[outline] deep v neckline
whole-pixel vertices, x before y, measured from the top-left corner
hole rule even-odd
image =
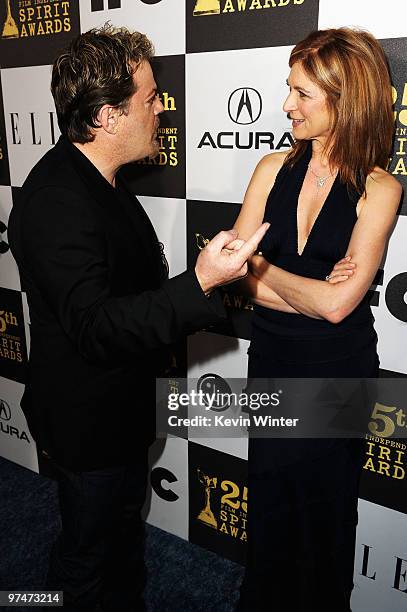
[[[296,252],[299,257],[303,256],[305,251],[309,245],[311,239],[314,233],[315,228],[320,221],[321,217],[326,209],[328,201],[330,198],[336,186],[339,174],[337,173],[334,180],[318,213],[311,228],[300,254],[299,249],[299,229],[298,220],[299,198],[305,179],[308,168],[308,164],[311,158],[312,151],[310,146],[307,152],[309,154],[305,156],[304,172],[300,174],[298,184],[297,191],[296,206],[294,207],[295,217]]]

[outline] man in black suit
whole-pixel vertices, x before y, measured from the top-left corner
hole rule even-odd
[[[254,251],[267,226],[261,227],[246,244],[236,239],[236,232],[220,232],[199,255],[195,269],[168,280],[157,237],[144,209],[121,181],[119,169],[126,163],[158,154],[157,129],[162,108],[150,64],[152,45],[144,35],[107,27],[80,35],[54,62],[51,86],[62,136],[57,145],[41,159],[28,176],[9,220],[10,246],[19,266],[23,288],[27,292],[31,321],[31,350],[27,384],[22,405],[31,432],[41,452],[51,461],[57,471],[62,530],[52,549],[47,587],[64,590],[64,610],[92,610],[98,605],[105,610],[126,611],[143,609],[142,591],[144,586],[143,533],[140,512],[145,496],[148,447],[154,436],[154,381],[166,368],[169,346],[182,336],[218,321],[225,314],[215,287],[246,275],[248,258]]]

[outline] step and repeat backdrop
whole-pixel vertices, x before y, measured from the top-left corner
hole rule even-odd
[[[50,88],[51,65],[56,53],[78,34],[108,21],[147,33],[156,46],[154,69],[164,110],[159,130],[160,152],[156,159],[127,166],[125,176],[154,223],[159,239],[164,243],[172,276],[193,265],[200,250],[221,229],[231,227],[238,213],[252,171],[263,154],[287,149],[292,142],[289,122],[281,107],[287,94],[288,58],[293,45],[314,29],[352,25],[370,30],[381,42],[389,60],[392,74],[396,136],[388,170],[406,187],[407,183],[407,2],[400,0],[374,3],[367,0],[131,0],[0,0],[0,455],[36,471],[41,470],[36,448],[19,405],[23,391],[29,346],[29,311],[7,240],[7,223],[13,200],[33,165],[57,141],[59,134]],[[159,440],[151,451],[151,487],[145,508],[148,522],[238,562],[244,563],[250,500],[247,484],[247,439],[193,439],[186,431],[184,436]],[[406,610],[407,602],[407,526],[406,443],[393,432],[378,430],[387,435],[368,435],[360,496],[353,610],[374,612]],[[407,206],[403,201],[397,223],[370,295],[378,333],[382,377],[407,377]],[[206,376],[222,386],[224,377],[245,377],[252,305],[246,297],[227,289],[221,293],[229,318],[222,326],[193,335],[180,348],[180,362],[191,379]]]

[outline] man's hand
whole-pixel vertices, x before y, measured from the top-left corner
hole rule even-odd
[[[269,227],[269,223],[263,223],[247,241],[237,239],[237,231],[233,229],[228,231],[223,231],[217,234],[207,245],[201,252],[196,263],[195,272],[198,280],[204,292],[208,292],[217,287],[234,281],[245,276],[248,271],[247,260],[256,250],[259,243]]]

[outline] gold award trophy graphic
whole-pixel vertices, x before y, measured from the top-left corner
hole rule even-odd
[[[17,27],[16,23],[11,13],[10,0],[5,0],[6,4],[6,9],[7,13],[5,21],[3,26],[2,37],[5,38],[15,38],[19,37],[19,31]]]
[[[209,242],[210,240],[207,238],[206,238],[199,233],[195,233],[197,248],[198,246],[199,250],[203,250]]]
[[[216,14],[220,14],[220,0],[196,0],[195,8],[194,9],[193,16],[198,16]]]
[[[197,519],[209,526],[217,530],[217,522],[215,517],[211,509],[210,504],[210,495],[211,489],[216,488],[217,484],[217,477],[210,477],[204,474],[202,471],[198,469],[198,475],[200,483],[204,485],[205,489],[205,506],[198,515]]]

